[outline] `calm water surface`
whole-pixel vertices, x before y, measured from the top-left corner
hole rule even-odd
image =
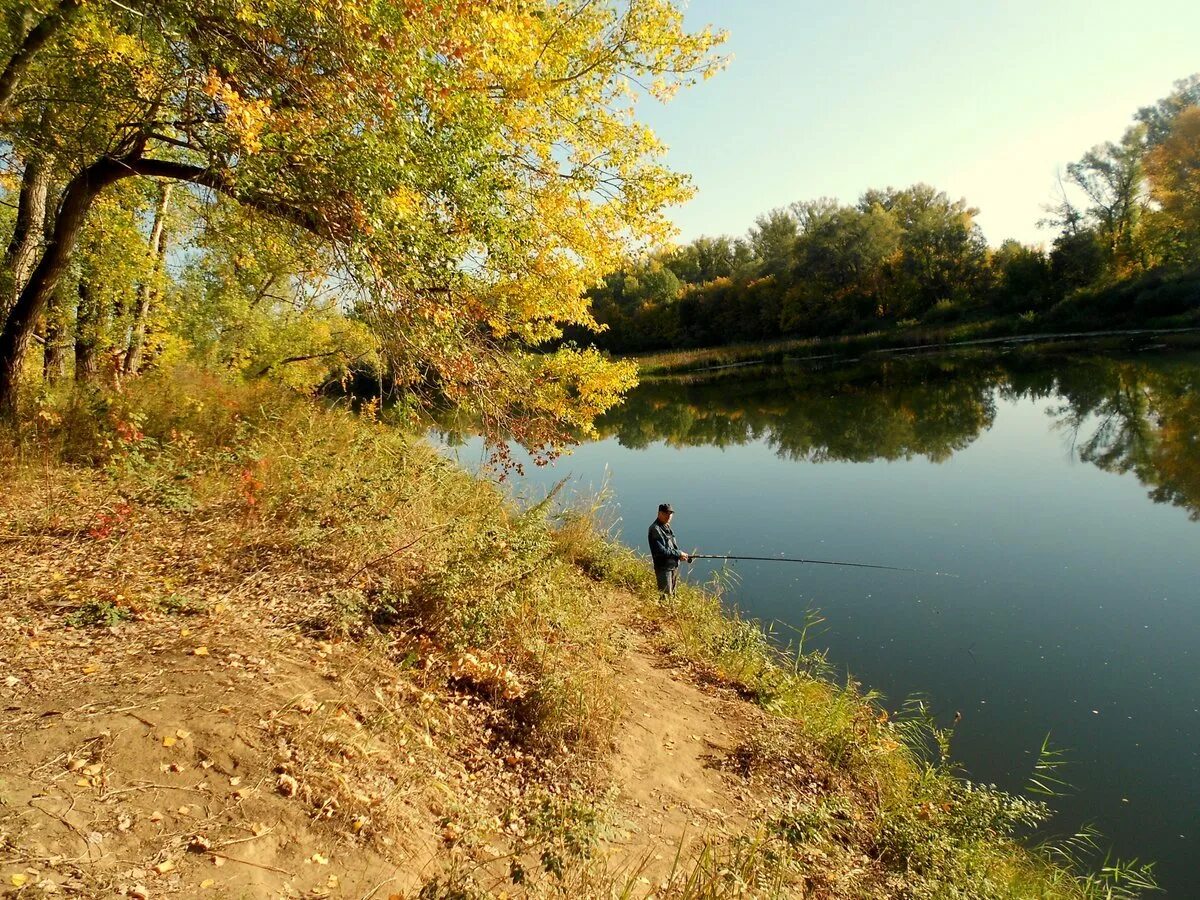
[[[1055,801],[1059,833],[1094,822],[1118,856],[1159,860],[1159,877],[1171,897],[1200,897],[1200,651],[1200,553],[1200,353],[1157,350],[1096,356],[1067,350],[891,360],[818,371],[790,369],[647,382],[601,424],[602,437],[543,471],[529,467],[517,490],[536,495],[567,474],[581,493],[607,484],[621,518],[617,533],[640,550],[659,501],[673,502],[680,545],[702,552],[853,560],[960,573],[959,580],[889,572],[769,563],[737,563],[736,603],[754,616],[798,626],[816,608],[826,620],[817,642],[829,648],[830,659],[897,706],[909,695],[922,694],[945,725],[961,710],[953,749],[973,779],[1016,791],[1026,783],[1043,737],[1068,750],[1073,795]],[[468,467],[482,460],[478,439],[466,439],[453,450]],[[715,564],[705,561],[686,571],[695,582],[710,578]]]

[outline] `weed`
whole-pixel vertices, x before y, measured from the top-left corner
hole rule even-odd
[[[133,619],[133,613],[127,608],[119,606],[108,600],[89,600],[73,612],[67,615],[64,620],[67,625],[77,628],[94,627],[112,628],[121,622]]]
[[[207,605],[203,602],[182,594],[172,593],[158,600],[155,605],[160,611],[169,615],[184,616],[194,616],[204,614],[207,610]]]

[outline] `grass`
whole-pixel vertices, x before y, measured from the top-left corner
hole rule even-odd
[[[459,697],[469,696],[486,710],[486,733],[531,770],[497,827],[521,833],[503,866],[509,889],[564,896],[643,896],[639,871],[609,872],[598,854],[615,800],[604,793],[603,764],[621,715],[612,673],[620,664],[612,610],[634,606],[663,650],[703,681],[732,687],[763,709],[765,726],[742,741],[724,764],[767,799],[760,820],[739,836],[676,849],[674,866],[655,896],[675,898],[770,896],[937,898],[1127,898],[1153,888],[1152,872],[1138,865],[1085,865],[1094,848],[1086,839],[1034,848],[1024,842],[1050,811],[1039,799],[1013,796],[961,779],[950,758],[951,731],[939,728],[917,702],[893,717],[860,684],[836,680],[825,658],[806,649],[803,630],[789,644],[729,607],[719,579],[705,589],[684,586],[676,597],[660,602],[645,560],[612,541],[603,525],[604,505],[555,511],[550,501],[525,511],[513,509],[497,489],[460,471],[411,435],[367,417],[324,407],[265,384],[241,384],[190,370],[139,378],[121,394],[83,392],[34,398],[0,452],[9,487],[47,498],[41,529],[74,528],[103,548],[134,540],[144,512],[205,526],[213,560],[228,559],[284,582],[303,569],[312,587],[295,623],[312,635],[379,648],[381,671],[412,678],[422,720],[381,704],[368,722],[367,738],[347,725],[334,743],[359,766],[386,767],[393,753],[409,753],[434,729],[453,745]],[[140,598],[135,591],[82,601],[66,620],[81,627],[123,624],[147,608],[168,615],[199,615],[206,609],[184,587]],[[483,897],[496,884],[449,853],[443,871],[429,874],[421,897]],[[476,809],[463,799],[446,802],[446,825],[457,845],[482,840],[490,825],[470,821]],[[339,772],[321,782],[350,828],[366,814]],[[331,740],[314,732],[282,734],[315,759]],[[78,483],[88,485],[70,523],[52,501]],[[1046,748],[1036,787],[1053,788],[1053,754]]]

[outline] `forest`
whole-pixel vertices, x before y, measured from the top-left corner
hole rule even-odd
[[[1200,297],[1200,74],[1178,82],[1170,95],[1139,110],[1121,139],[1100,144],[1066,167],[1059,197],[1047,205],[1045,222],[1058,230],[1049,249],[1008,240],[992,248],[975,220],[980,210],[929,185],[866,190],[853,205],[826,198],[798,202],[760,215],[745,237],[702,237],[679,247],[657,250],[609,274],[591,294],[596,318],[608,328],[594,340],[616,354],[798,337],[815,337],[982,320],[1015,321],[1026,330],[1046,331],[1134,326],[1154,322],[1195,323]]]

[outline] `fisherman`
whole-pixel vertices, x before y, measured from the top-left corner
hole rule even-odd
[[[660,596],[667,597],[674,595],[678,578],[678,568],[681,561],[691,563],[691,556],[680,551],[670,524],[675,511],[670,503],[661,503],[658,508],[657,518],[649,527],[648,538]]]

